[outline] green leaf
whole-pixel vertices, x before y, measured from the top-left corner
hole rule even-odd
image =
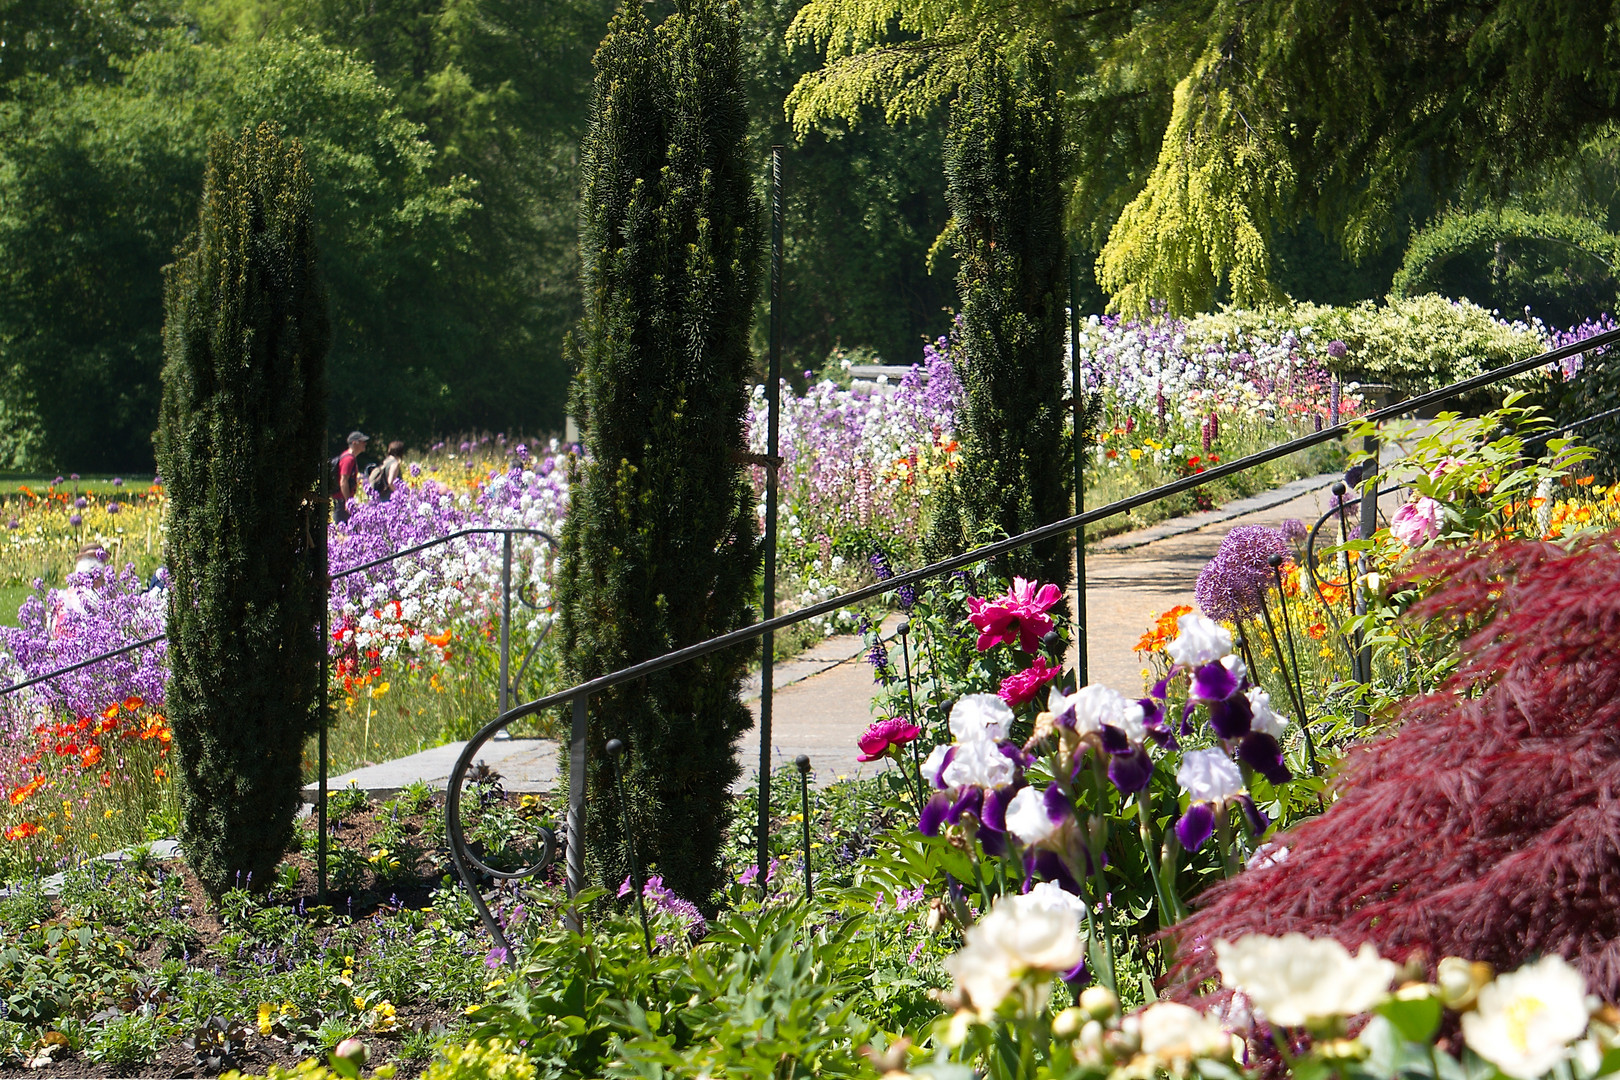
[[[1436,996],[1403,1000],[1392,998],[1374,1010],[1389,1021],[1403,1038],[1416,1043],[1428,1044],[1438,1028],[1444,1007]]]

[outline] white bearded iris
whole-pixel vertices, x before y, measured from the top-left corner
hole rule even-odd
[[[1220,660],[1232,653],[1232,639],[1230,631],[1206,616],[1196,613],[1189,613],[1178,618],[1178,636],[1164,649],[1175,665],[1194,667]]]

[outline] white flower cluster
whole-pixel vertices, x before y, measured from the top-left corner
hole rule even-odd
[[[945,967],[969,1002],[983,1016],[994,1012],[1020,984],[1026,992],[1020,1005],[1031,1013],[1044,1007],[1051,987],[1051,974],[1068,972],[1080,964],[1083,954],[1081,922],[1086,912],[1084,903],[1055,884],[1043,881],[1026,894],[1000,896],[987,914],[965,932],[963,948],[945,961]]]

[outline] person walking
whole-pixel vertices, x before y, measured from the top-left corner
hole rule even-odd
[[[400,482],[403,464],[402,458],[406,445],[401,441],[395,440],[389,443],[384,460],[368,474],[368,480],[372,493],[378,501],[387,501]]]
[[[357,495],[359,484],[359,456],[364,452],[369,441],[369,437],[357,430],[350,433],[347,440],[348,448],[337,460],[336,489],[333,493],[333,512],[336,523],[345,523],[349,517],[348,502]]]

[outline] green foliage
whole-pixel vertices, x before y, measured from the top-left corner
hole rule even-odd
[[[1573,377],[1550,380],[1543,391],[1543,405],[1558,424],[1573,424],[1620,408],[1620,363],[1614,347],[1584,355],[1582,367]],[[1590,468],[1595,475],[1610,483],[1620,480],[1620,417],[1609,416],[1591,423],[1583,423],[1573,434],[1594,452]]]
[[[1620,238],[1589,219],[1562,213],[1532,213],[1514,207],[1496,210],[1446,214],[1414,236],[1391,286],[1392,295],[1405,296],[1427,291],[1472,298],[1489,306],[1510,310],[1528,309],[1558,325],[1570,325],[1596,313],[1613,310],[1620,284]]]
[[[971,76],[953,108],[946,160],[947,196],[953,215],[963,309],[961,378],[966,398],[956,424],[962,448],[958,467],[943,486],[929,542],[936,555],[965,550],[989,536],[1013,535],[1064,517],[1068,513],[1062,403],[1068,262],[1062,227],[1063,139],[1051,71],[1044,57],[1031,52],[1017,78],[987,39],[981,41]],[[1009,555],[1000,564],[1022,575],[1065,586],[1070,579],[1067,542],[1061,537]]]
[[[166,277],[164,398],[157,444],[158,461],[170,493],[167,562],[171,576],[167,620],[170,672],[167,702],[174,732],[184,848],[202,884],[217,896],[243,876],[265,888],[290,839],[298,805],[302,740],[320,721],[315,712],[324,643],[318,630],[326,592],[310,536],[326,526],[326,498],[321,482],[325,419],[325,356],[330,328],[316,266],[311,180],[300,144],[283,141],[268,124],[234,139],[220,135],[212,141],[198,230]]]
[[[581,327],[581,370],[572,399],[592,458],[575,463],[558,593],[562,647],[570,681],[583,681],[729,630],[748,622],[758,547],[750,493],[739,470],[761,226],[748,148],[736,9],[712,0],[694,0],[653,30],[637,4],[620,11],[600,51],[591,130],[583,149],[582,256],[587,312]],[[590,803],[585,843],[602,881],[616,886],[625,875],[620,805],[602,746],[616,736],[628,744],[626,816],[644,857],[677,893],[704,902],[720,883],[717,853],[731,810],[728,788],[738,775],[733,745],[750,720],[738,692],[750,649],[722,652],[599,695],[591,701]]]

